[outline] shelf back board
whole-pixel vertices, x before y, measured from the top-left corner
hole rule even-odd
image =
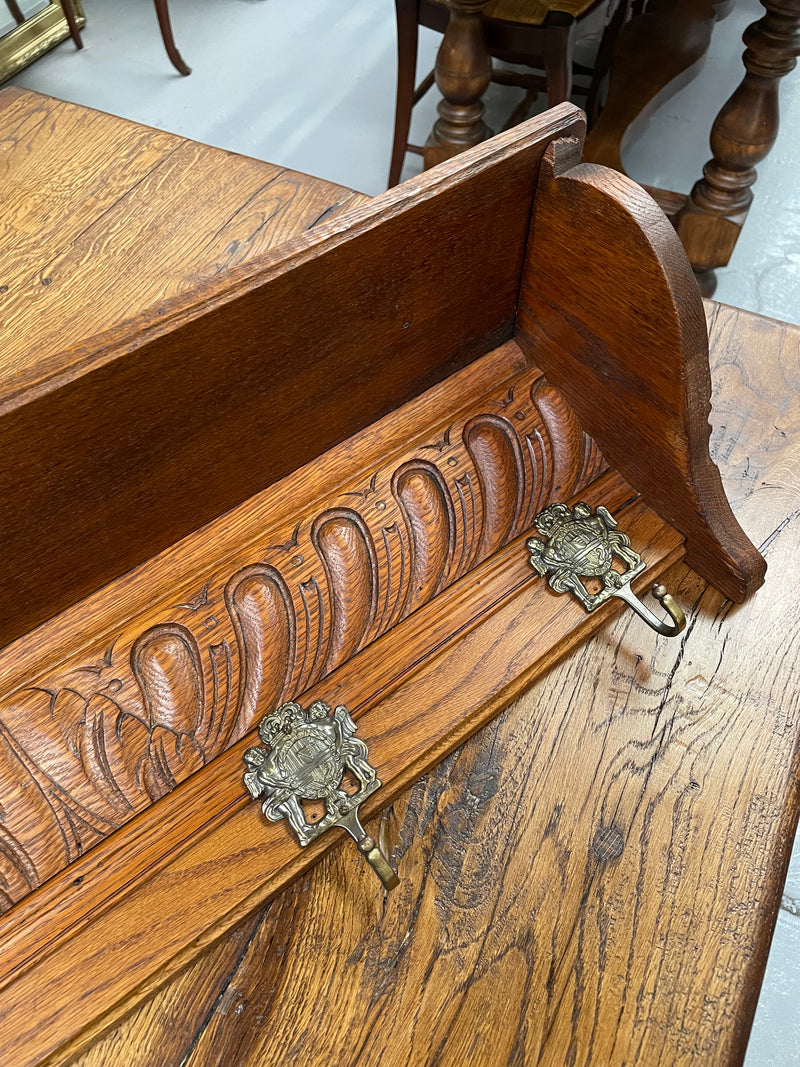
[[[582,113],[569,104],[539,117],[311,232],[106,334],[28,367],[0,395],[0,495],[4,499],[2,601],[13,606],[0,620],[0,643],[4,644],[238,504],[511,337],[534,193],[543,152],[554,136],[583,135]]]

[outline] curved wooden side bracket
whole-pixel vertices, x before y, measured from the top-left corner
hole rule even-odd
[[[565,394],[583,424],[609,461],[658,513],[686,537],[687,562],[726,596],[739,602],[762,584],[767,564],[733,518],[718,471],[709,454],[710,381],[707,334],[700,296],[683,248],[670,223],[647,193],[627,178],[602,166],[580,163],[580,142],[571,138],[552,142],[543,158],[521,289],[515,337],[525,352]]]

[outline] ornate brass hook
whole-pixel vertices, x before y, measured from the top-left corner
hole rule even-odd
[[[346,830],[355,840],[361,853],[378,876],[387,891],[399,885],[399,879],[377,844],[365,831],[358,818],[358,806],[382,785],[369,761],[367,745],[355,736],[356,726],[346,707],[338,705],[333,712],[323,701],[314,701],[307,710],[291,700],[261,720],[258,734],[267,747],[250,747],[243,756],[247,769],[243,776],[246,787],[254,799],[263,799],[262,812],[271,821],[287,820],[303,847],[331,827],[337,826]],[[307,822],[301,803],[303,799],[324,801],[325,815],[313,822]],[[347,793],[341,787],[346,768],[360,784],[357,793]]]
[[[617,528],[617,523],[606,507],[600,506],[594,511],[582,501],[572,509],[561,503],[549,505],[534,518],[534,526],[539,536],[529,538],[526,543],[533,568],[542,576],[548,576],[548,583],[555,592],[572,592],[589,613],[613,596],[622,599],[655,631],[665,636],[676,636],[685,628],[685,614],[663,585],[654,585],[652,592],[668,613],[672,622],[661,621],[630,589],[631,579],[646,568],[640,555],[631,549],[629,537]],[[601,583],[601,589],[594,594],[589,591],[581,578],[595,579]],[[626,566],[621,573],[613,567],[615,557]]]
[[[625,583],[611,594],[625,601],[653,629],[661,635],[669,637],[676,636],[684,630],[686,623],[686,618],[682,609],[663,585],[659,584],[653,585],[652,594],[662,605],[672,620],[672,623],[659,620],[654,614],[636,595],[630,587],[629,583]]]

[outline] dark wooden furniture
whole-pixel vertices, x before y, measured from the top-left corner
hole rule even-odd
[[[176,70],[183,76],[188,76],[191,72],[191,68],[186,64],[176,46],[172,29],[168,6],[168,0],[155,0],[156,13],[163,42],[169,58]]]
[[[711,295],[716,287],[715,270],[728,263],[751,205],[757,165],[768,155],[779,133],[779,81],[794,69],[800,50],[800,0],[761,0],[767,13],[744,31],[744,78],[731,97],[727,100],[713,124],[710,141],[712,156],[689,195],[658,189],[649,190],[675,224],[704,294]],[[621,38],[607,106],[587,142],[587,158],[621,169],[620,146],[631,123],[701,55],[717,14],[728,6],[704,0],[650,0],[644,14],[630,22]]]
[[[168,6],[168,0],[154,0],[158,22],[166,52],[172,64],[181,75],[188,76],[191,72],[191,68],[186,64],[176,46],[172,29]],[[79,49],[83,47],[78,25],[78,15],[74,5],[74,0],[60,0],[67,20],[72,38]]]
[[[6,0],[6,5],[12,17],[19,24],[24,22],[25,18],[16,0]]]
[[[752,634],[766,691],[777,683],[763,651],[781,597],[756,597],[737,611],[681,563],[682,598],[700,605],[685,639],[666,645],[628,617],[607,637],[613,607],[590,617],[533,578],[522,547],[532,512],[550,497],[606,501],[646,549],[653,577],[686,557],[738,601],[760,583],[764,564],[731,517],[706,451],[707,371],[702,310],[675,233],[629,181],[578,161],[579,116],[567,105],[339,218],[343,191],[291,173],[256,230],[267,242],[296,233],[294,242],[200,282],[176,268],[178,296],[92,340],[40,358],[30,340],[0,419],[17,466],[38,449],[38,480],[6,494],[17,525],[36,530],[36,559],[5,531],[7,600],[23,612],[36,578],[56,555],[38,610],[48,620],[2,651],[3,873],[11,907],[1,921],[2,1058],[18,1065],[85,1055],[127,1062],[254,1062],[267,1009],[286,1014],[297,1056],[347,1062],[340,1025],[348,1021],[353,1062],[391,1061],[384,1034],[417,1062],[506,1063],[514,1048],[561,1057],[643,1050],[639,1062],[680,1062],[688,1027],[667,1025],[680,996],[730,1061],[747,1027],[796,806],[791,709],[735,710],[756,691],[738,675]],[[571,647],[582,651],[535,694],[539,709],[513,712],[443,769],[442,821],[428,804],[385,813],[386,834],[402,852],[403,887],[385,905],[332,838],[299,851],[283,826],[266,824],[243,793],[241,754],[256,718],[286,691],[349,700],[386,784],[372,815],[500,710]],[[235,158],[183,142],[162,158],[159,133],[109,119],[118,137],[141,138],[127,166],[148,165],[157,185],[123,216],[90,198],[97,248],[126,237],[142,257],[170,247],[169,209],[182,202],[164,165],[182,152],[188,181],[224,159],[232,180]],[[201,1024],[258,925],[254,913],[273,895],[274,949],[260,974],[284,960],[252,1028],[214,1049]],[[769,434],[757,474],[774,494],[791,443],[770,407],[777,386],[763,359],[741,410],[722,393],[723,458],[758,453],[749,425]],[[350,991],[374,978],[373,993],[319,1019],[315,965],[332,966],[326,936],[346,952]],[[282,922],[324,851],[326,872],[347,872],[318,927]],[[70,123],[93,113],[15,93],[0,114],[20,124],[18,167],[26,167],[34,119],[48,106]],[[771,554],[788,542],[762,527],[776,515],[751,493],[740,512]],[[66,278],[91,256],[43,256],[47,234],[35,226],[34,271],[67,263]],[[162,1028],[164,1001],[149,996],[168,979],[182,1020]],[[80,581],[100,582],[110,554],[119,576],[81,601]],[[90,1049],[101,1033],[139,1005],[138,1021]],[[199,240],[196,262],[214,273],[215,245]],[[605,423],[598,413],[613,377],[618,401]],[[115,154],[111,204],[127,180]],[[684,492],[661,517],[671,476]],[[761,604],[765,629],[738,625]],[[579,300],[566,278],[590,270]],[[60,510],[58,494],[70,494],[79,520]],[[245,189],[260,165],[240,160]],[[644,991],[628,999],[633,974]]]
[[[426,167],[438,163],[492,135],[483,121],[483,105],[480,98],[491,80],[526,88],[526,97],[519,118],[524,117],[539,92],[546,91],[549,107],[569,99],[573,89],[573,49],[576,32],[582,18],[592,13],[601,4],[608,6],[608,19],[594,70],[576,68],[591,79],[589,86],[577,90],[588,95],[588,111],[593,113],[598,86],[608,70],[614,42],[628,8],[625,0],[561,0],[557,3],[546,0],[395,0],[398,49],[398,72],[394,134],[388,186],[398,183],[405,155],[411,151],[425,156]],[[438,107],[440,116],[425,148],[407,143],[413,106],[433,86],[433,71],[415,88],[419,25],[444,33],[435,74],[436,83],[444,98]],[[536,68],[544,74],[523,74],[505,69],[492,69],[492,58]],[[511,117],[509,126],[520,119]]]
[[[762,0],[766,15],[748,27],[744,35],[744,79],[717,116],[711,132],[711,157],[689,195],[655,188],[648,189],[677,229],[704,295],[711,296],[716,286],[715,269],[727,265],[752,201],[757,165],[767,156],[777,137],[779,125],[779,80],[794,69],[800,49],[800,0]],[[632,7],[635,17],[623,28],[615,49],[608,98],[586,141],[585,159],[622,171],[621,146],[658,103],[688,80],[707,50],[715,20],[729,11],[729,0],[652,0]],[[443,94],[442,114],[425,149],[427,167],[486,137],[480,97],[488,85],[489,64],[486,43],[491,28],[487,19],[480,23],[486,0],[471,0],[467,3],[450,3],[459,16],[443,48],[437,83]],[[603,70],[611,60],[601,47]],[[400,173],[393,154],[393,176]]]
[[[587,137],[587,149],[594,161],[624,172],[621,155],[623,144],[628,143],[659,105],[692,80],[704,62],[716,23],[728,15],[732,5],[730,0],[650,0],[638,5],[619,35],[614,51],[607,97],[601,113]]]
[[[78,18],[78,13],[72,0],[60,0],[69,29],[70,35],[77,49],[83,49],[83,44],[80,32]]]

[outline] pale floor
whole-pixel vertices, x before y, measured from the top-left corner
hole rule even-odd
[[[15,83],[219,146],[324,177],[374,195],[386,187],[396,74],[393,0],[169,0],[177,42],[193,73],[188,79],[176,75],[163,52],[151,0],[84,0],[88,21],[82,54],[67,41],[16,78]],[[781,93],[782,127],[777,145],[760,169],[754,205],[728,268],[719,273],[718,300],[793,322],[800,322],[800,73],[785,79]],[[637,181],[688,192],[708,155],[707,137],[714,114],[741,78],[741,32],[746,24],[764,13],[757,0],[740,0],[733,14],[717,27],[705,67],[699,77],[660,108],[625,155],[626,168]],[[800,1067],[800,848],[796,845],[746,1060],[747,1067]],[[492,128],[499,129],[516,100],[515,91],[492,86],[487,97],[487,115]],[[432,92],[417,109],[411,134],[421,144],[433,123],[436,98]],[[431,69],[437,37],[423,30],[419,71]],[[408,156],[404,177],[419,169],[418,157]]]

